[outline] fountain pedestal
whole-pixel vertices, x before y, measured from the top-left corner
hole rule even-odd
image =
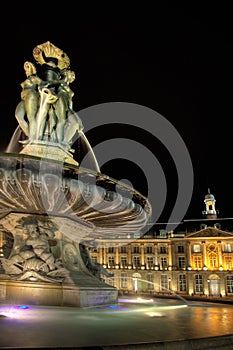
[[[75,160],[74,160],[73,156],[70,151],[66,150],[65,147],[57,143],[50,142],[46,141],[34,141],[33,143],[27,144],[24,146],[20,153],[26,155],[38,157],[43,159],[44,158],[54,160],[56,160],[64,163],[73,165],[77,166],[80,164]]]
[[[136,191],[113,179],[95,172],[48,159],[43,159],[20,154],[0,154],[0,220],[2,249],[0,283],[0,301],[6,303],[24,303],[50,305],[64,305],[87,306],[102,304],[110,304],[117,301],[118,293],[115,287],[106,284],[100,276],[109,273],[100,265],[89,267],[81,248],[83,244],[93,246],[99,238],[111,239],[123,235],[132,235],[147,223],[151,210],[148,201]],[[117,183],[119,192],[114,192],[114,187]]]
[[[27,78],[21,85],[23,89],[21,95],[22,99],[16,109],[16,118],[25,138],[19,141],[23,147],[19,153],[0,153],[0,302],[6,303],[29,304],[87,306],[116,303],[118,295],[116,288],[104,282],[103,276],[111,277],[109,273],[100,263],[92,263],[87,246],[96,246],[99,239],[110,239],[120,235],[131,235],[145,226],[151,214],[151,208],[148,200],[135,190],[101,173],[98,166],[96,171],[85,169],[74,159],[70,145],[74,134],[78,133],[85,139],[82,122],[72,108],[72,93],[68,84],[74,80],[74,74],[69,69],[69,60],[66,54],[49,42],[36,46],[33,52],[35,60],[42,66],[43,78],[37,77],[35,65],[25,61],[25,70]]]

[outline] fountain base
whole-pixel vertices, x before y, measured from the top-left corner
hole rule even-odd
[[[1,154],[0,159],[0,302],[6,303],[31,304],[53,306],[89,306],[117,303],[118,292],[116,288],[103,282],[104,277],[114,277],[103,267],[103,261],[93,262],[88,254],[88,247],[98,247],[100,241],[134,233],[144,227],[151,213],[151,208],[147,200],[139,193],[122,183],[118,182],[118,191],[115,190],[116,180],[89,170],[58,161],[53,161],[43,156],[42,158],[25,154]]]
[[[88,287],[88,281],[85,276],[85,287],[72,285],[52,284],[23,281],[8,281],[4,280],[0,281],[0,302],[10,304],[44,305],[47,306],[67,306],[86,307],[96,305],[112,304],[117,302],[118,294],[116,289],[103,283],[100,287],[93,282],[95,281],[90,282]]]
[[[77,161],[73,159],[73,155],[70,153],[70,149],[69,145],[65,145],[63,146],[57,143],[54,143],[46,141],[41,141],[37,141],[32,143],[29,143],[24,145],[22,151],[19,153],[23,154],[33,156],[40,158],[44,158],[52,160],[56,159],[58,161],[69,164],[77,166],[79,165]]]

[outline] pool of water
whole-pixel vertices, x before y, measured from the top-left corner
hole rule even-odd
[[[52,347],[57,348],[62,347],[103,346],[129,344],[150,343],[161,341],[169,341],[213,337],[233,334],[233,306],[224,304],[189,301],[185,302],[179,299],[139,298],[119,298],[118,303],[114,305],[81,308],[71,307],[55,307],[20,305],[0,305],[0,347],[14,347],[25,348]]]

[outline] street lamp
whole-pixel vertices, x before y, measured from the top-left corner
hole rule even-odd
[[[208,286],[208,295],[210,295],[210,280],[209,279],[207,280]]]

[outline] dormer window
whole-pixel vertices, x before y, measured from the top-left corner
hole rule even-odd
[[[207,228],[207,225],[202,223],[200,226],[201,231],[202,230]]]
[[[221,224],[219,223],[215,223],[214,226],[214,228],[219,229],[221,228]]]

